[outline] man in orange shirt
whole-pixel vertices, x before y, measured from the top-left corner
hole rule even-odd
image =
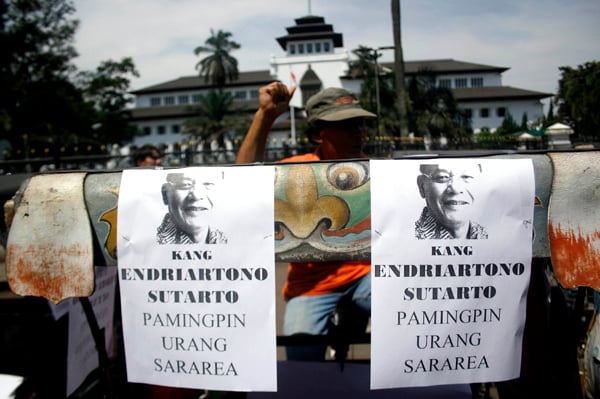
[[[365,315],[370,313],[371,288],[370,283],[370,262],[352,261],[340,262],[313,262],[293,263],[289,265],[287,280],[283,290],[286,306],[284,321],[284,334],[327,334],[329,316],[335,311],[340,303],[351,302],[357,310]],[[306,105],[308,127],[307,136],[318,145],[316,152],[284,158],[281,162],[289,162],[367,158],[362,149],[365,135],[364,120],[376,116],[361,107],[356,96],[348,90],[339,88],[328,88],[318,93],[309,99]],[[268,134],[275,120],[289,109],[289,102],[295,90],[295,86],[290,89],[280,82],[274,82],[259,89],[259,107],[238,153],[236,163],[250,163],[264,160],[264,156]],[[323,360],[325,356],[326,346],[310,346],[294,347],[287,347],[287,355],[289,360]]]

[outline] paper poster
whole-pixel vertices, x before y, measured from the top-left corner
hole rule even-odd
[[[70,396],[84,381],[87,376],[94,370],[99,367],[99,355],[91,331],[90,325],[79,300],[75,299],[63,301],[69,305],[67,365],[67,374],[66,395]],[[114,348],[114,339],[113,328],[117,267],[95,267],[95,289],[93,294],[88,298],[94,312],[99,328],[104,330],[105,348],[109,356]]]
[[[276,391],[276,355],[273,186],[275,168],[267,166],[241,166],[237,167],[200,167],[169,170],[127,170],[123,172],[119,197],[118,232],[117,250],[128,381],[166,386],[221,390],[254,391]]]
[[[530,160],[480,159],[429,159],[425,160],[371,160],[372,246],[372,300],[371,387],[375,389],[507,380],[520,376],[521,352],[527,290],[529,281],[532,249],[534,189],[533,167]]]

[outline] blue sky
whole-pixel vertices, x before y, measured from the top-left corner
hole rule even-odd
[[[209,37],[211,29],[229,31],[242,47],[233,53],[242,71],[269,69],[269,57],[284,55],[275,38],[286,34],[286,27],[294,25],[294,19],[309,14],[324,16],[327,23],[333,24],[334,30],[344,35],[344,49],[350,52],[361,44],[372,47],[393,45],[390,0],[102,0],[73,0],[77,9],[75,16],[81,22],[75,44],[80,55],[75,62],[81,70],[93,70],[102,60],[132,57],[142,77],[132,80],[132,90],[180,77],[196,74],[195,65],[201,59],[193,54],[193,49]],[[560,66],[577,66],[588,61],[600,61],[600,0],[401,0],[404,60],[426,60],[447,58],[510,68],[503,76],[503,85],[550,93],[556,93]],[[392,61],[392,52],[386,52],[381,61]]]

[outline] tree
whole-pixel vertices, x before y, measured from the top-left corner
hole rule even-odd
[[[584,136],[600,136],[600,113],[597,112],[600,108],[600,62],[594,61],[592,62],[587,62],[575,68],[567,66],[560,67],[561,77],[559,81],[559,89],[555,99],[558,109],[557,113],[558,119],[567,123],[573,127],[577,135]]]
[[[129,94],[130,78],[140,76],[131,57],[127,57],[119,61],[106,60],[101,63],[95,71],[80,72],[78,76],[80,87],[86,99],[96,112],[92,124],[94,128],[93,137],[100,142],[107,143],[122,143],[132,138],[134,131],[128,124],[130,113],[126,107],[133,100]]]
[[[360,77],[363,79],[361,87],[360,98],[361,105],[368,110],[375,112],[376,110],[376,99],[375,80],[376,76],[375,69],[376,55],[376,50],[372,48],[363,45],[359,45],[359,47],[351,51],[357,58],[349,63],[350,74],[354,78]]]
[[[236,42],[231,40],[232,34],[229,32],[225,32],[219,29],[216,33],[211,28],[211,35],[205,42],[205,46],[199,46],[194,50],[195,56],[205,52],[210,54],[196,64],[196,69],[198,69],[201,76],[204,76],[204,80],[220,88],[225,86],[226,81],[235,81],[239,75],[238,64],[237,59],[230,55],[231,52],[242,47]]]
[[[556,122],[556,118],[554,112],[554,101],[551,100],[549,103],[549,108],[548,113],[545,119],[544,124],[545,126],[549,126],[555,123]]]
[[[186,121],[185,131],[201,141],[209,142],[216,139],[222,148],[224,136],[228,133],[232,132],[243,126],[247,127],[246,120],[242,120],[232,108],[234,100],[231,94],[222,90],[211,90],[205,95],[201,95],[198,106],[196,110],[198,117]]]
[[[524,131],[528,131],[530,127],[529,118],[527,112],[524,112],[522,115],[520,129]]]
[[[23,156],[27,156],[25,149],[35,151],[35,142],[54,143],[69,141],[74,134],[85,134],[85,105],[79,92],[69,80],[70,73],[75,70],[71,61],[77,54],[73,46],[74,34],[78,26],[78,21],[70,18],[75,11],[71,0],[0,0],[0,44],[2,48],[0,59],[0,137],[8,140],[14,150],[13,155],[19,153]]]
[[[391,10],[393,22],[395,54],[394,68],[397,96],[397,105],[400,130],[400,136],[406,138],[409,132],[408,125],[408,119],[404,77],[404,63],[401,34],[401,17],[400,0],[391,0]]]
[[[358,58],[349,63],[350,74],[354,78],[358,77],[362,78],[361,88],[359,98],[361,105],[366,109],[374,113],[379,112],[379,125],[375,128],[368,126],[371,137],[376,133],[390,135],[399,135],[397,109],[395,104],[396,100],[396,92],[394,86],[394,74],[381,68],[376,59],[381,55],[377,50],[360,44],[359,47],[351,51]],[[380,67],[378,73],[376,73],[376,67]],[[377,103],[379,99],[379,111],[377,108]]]
[[[495,134],[503,134],[505,135],[518,132],[522,130],[520,125],[516,122],[511,113],[507,111],[500,126],[496,130]]]
[[[443,134],[457,142],[468,140],[471,132],[469,120],[466,116],[465,112],[460,109],[450,89],[437,86],[435,73],[427,70],[422,70],[410,79],[408,90],[410,101],[409,126],[411,131],[422,137],[439,138]]]

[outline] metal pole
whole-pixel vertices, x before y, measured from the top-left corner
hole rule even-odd
[[[375,51],[375,80],[376,102],[376,120],[377,126],[376,128],[377,136],[380,136],[380,111],[379,78],[379,70],[378,59],[380,55],[380,54],[376,48]]]

